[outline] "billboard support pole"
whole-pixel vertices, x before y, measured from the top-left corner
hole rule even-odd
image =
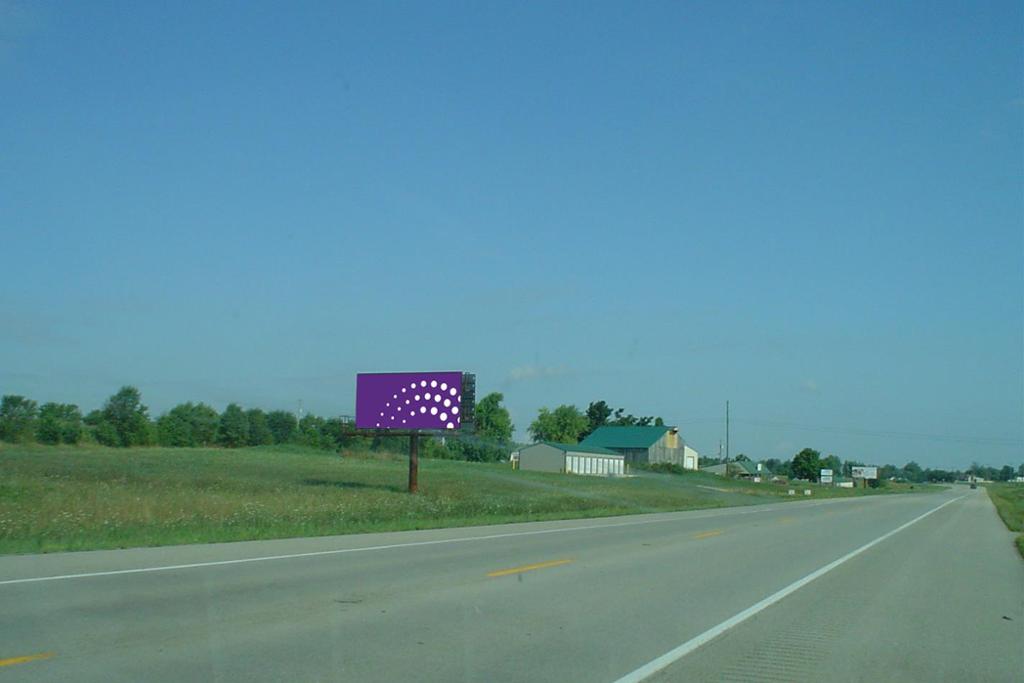
[[[408,493],[416,493],[418,489],[418,435],[416,431],[413,431],[410,436],[409,465],[408,488]]]

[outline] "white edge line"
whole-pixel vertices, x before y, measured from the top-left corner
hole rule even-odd
[[[267,556],[160,566],[14,579],[0,580],[0,586],[63,580],[190,569],[208,567],[290,559],[333,555],[455,543],[490,540],[504,538],[633,526],[681,521],[677,515],[669,518],[638,520],[623,522],[486,535],[451,539],[442,539],[404,543]],[[776,504],[769,506],[754,505],[691,516],[685,519],[698,519],[765,512],[776,512],[787,508],[791,503],[783,503],[781,508]],[[815,507],[830,501],[865,501],[863,497],[830,499],[817,501],[796,501],[807,504],[801,507]],[[678,511],[678,513],[686,513],[695,511]]]
[[[741,623],[785,598],[799,589],[869,549],[948,505],[965,497],[963,494],[932,509],[803,577],[757,603],[698,635],[666,653],[616,680],[615,683],[638,683],[667,667]]]

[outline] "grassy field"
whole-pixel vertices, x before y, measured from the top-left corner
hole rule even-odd
[[[1009,484],[987,483],[986,488],[990,497],[1007,527],[1012,531],[1018,532],[1016,544],[1020,553],[1024,558],[1024,484]]]
[[[421,459],[419,495],[406,494],[407,460],[399,456],[352,456],[294,447],[264,447],[233,450],[152,448],[125,450],[94,447],[0,446],[0,553],[25,553],[310,536],[598,516],[741,505],[789,499],[785,487],[727,480],[701,472],[678,475],[651,474],[615,479],[513,471],[507,465]],[[816,497],[863,495],[861,491],[801,485],[797,489],[812,488]],[[906,487],[893,487],[870,493],[906,491]]]

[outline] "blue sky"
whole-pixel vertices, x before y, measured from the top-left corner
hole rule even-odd
[[[310,410],[326,415],[352,413],[356,371],[475,370],[480,391],[502,390],[521,438],[539,407],[603,399],[637,414],[662,415],[705,455],[717,453],[726,399],[732,404],[732,452],[786,458],[805,446],[861,461],[947,467],[1024,462],[1024,186],[1021,73],[1024,17],[1019,3],[173,3],[31,3],[0,1],[0,391],[95,407],[124,383],[136,384],[155,415],[184,400]]]

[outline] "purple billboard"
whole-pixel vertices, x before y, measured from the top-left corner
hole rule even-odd
[[[432,430],[459,429],[461,424],[462,392],[462,372],[376,373],[361,373],[357,375],[356,396],[356,428],[361,429]]]

